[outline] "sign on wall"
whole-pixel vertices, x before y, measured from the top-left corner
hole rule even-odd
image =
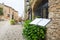
[[[37,18],[30,23],[31,24],[42,26],[46,26],[51,20],[51,19],[39,18]]]

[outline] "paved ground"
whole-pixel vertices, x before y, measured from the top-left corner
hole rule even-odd
[[[1,22],[0,23],[0,40],[24,40],[23,36],[22,35],[22,30],[23,28],[21,24],[19,25],[11,25],[7,22],[9,21],[3,21]]]

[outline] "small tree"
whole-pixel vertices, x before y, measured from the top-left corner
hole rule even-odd
[[[3,15],[3,8],[0,8],[0,16]]]
[[[0,8],[0,18],[1,20],[1,16],[3,15],[3,8]]]

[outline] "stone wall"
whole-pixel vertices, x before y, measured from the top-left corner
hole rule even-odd
[[[51,21],[47,26],[47,34],[46,32],[47,37],[46,35],[47,40],[60,40],[60,0],[49,0],[49,18],[53,19]]]
[[[14,12],[14,18],[17,22],[19,18],[18,17],[18,12]]]
[[[3,5],[3,12],[4,16],[3,14],[5,20],[10,18],[8,17],[9,11],[9,7],[7,7]]]

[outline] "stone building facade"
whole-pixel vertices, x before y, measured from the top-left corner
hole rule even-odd
[[[1,11],[3,11],[3,15],[1,16],[0,17],[1,19],[8,20],[13,19],[18,20],[18,11],[17,11],[11,7],[4,4],[0,4],[0,8],[4,9]]]
[[[34,0],[35,1],[31,0],[31,8],[32,8],[32,17],[34,20],[36,9],[39,11],[38,9],[39,9],[38,7],[39,7],[43,5],[43,3],[45,4],[45,3],[48,3],[48,7],[47,8],[49,9],[47,11],[48,11],[48,19],[51,19],[51,22],[46,27],[47,28],[47,31],[46,32],[48,32],[46,33],[46,40],[60,40],[60,0]],[[46,1],[46,2],[43,1]],[[47,2],[48,1],[48,2]],[[42,5],[41,4],[42,4]],[[39,5],[40,5],[40,6]],[[46,6],[45,6],[46,7]],[[42,8],[42,7],[41,8]],[[44,7],[43,8],[44,8]]]
[[[47,26],[47,40],[60,40],[60,0],[49,0],[49,18],[53,19],[52,20]]]

